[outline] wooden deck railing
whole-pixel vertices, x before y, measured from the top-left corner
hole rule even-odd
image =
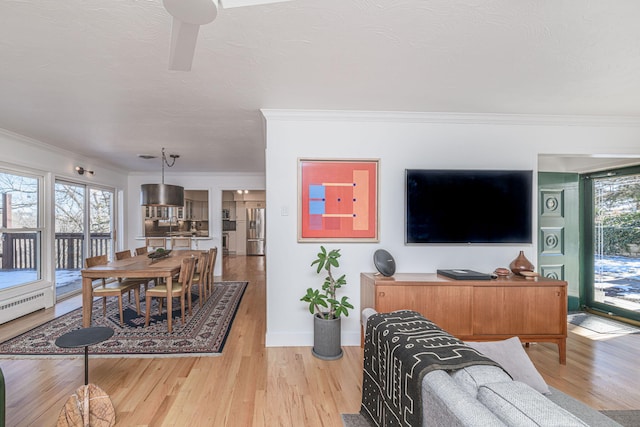
[[[92,256],[110,253],[111,245],[111,233],[93,233],[90,237],[89,255],[83,256],[84,235],[80,233],[55,233],[55,251],[56,269],[65,269],[69,270],[80,269],[84,268],[84,258]],[[37,233],[2,233],[2,261],[1,266],[3,270],[18,269],[36,269],[39,259],[38,255],[40,248],[40,244]]]

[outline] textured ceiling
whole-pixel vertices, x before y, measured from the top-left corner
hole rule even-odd
[[[640,117],[640,1],[562,0],[296,0],[283,3],[220,10],[215,21],[200,28],[192,72],[168,71],[171,19],[159,0],[1,0],[0,5],[0,128],[134,171],[157,170],[158,164],[136,158],[140,153],[160,154],[161,146],[181,155],[175,171],[264,172],[264,134],[259,108],[592,115]]]

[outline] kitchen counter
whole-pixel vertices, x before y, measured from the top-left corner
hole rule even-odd
[[[178,232],[164,233],[166,235],[162,236],[155,236],[158,237],[189,237],[198,238],[209,237],[209,233],[200,231],[194,232],[180,231],[182,232]]]
[[[207,235],[199,235],[193,236],[192,233],[165,233],[160,235],[152,236],[136,236],[135,239],[138,240],[144,240],[148,237],[164,237],[168,239],[170,239],[170,237],[192,237],[192,239],[197,240],[210,240],[214,237]]]

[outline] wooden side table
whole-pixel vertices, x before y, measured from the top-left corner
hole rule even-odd
[[[56,339],[55,343],[58,347],[65,348],[75,348],[84,347],[85,381],[84,385],[88,385],[88,346],[102,342],[112,337],[114,333],[114,329],[107,327],[89,327],[71,331],[63,335]]]

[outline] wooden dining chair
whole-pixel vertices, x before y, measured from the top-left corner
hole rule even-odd
[[[218,251],[217,247],[209,248],[209,252],[208,265],[209,263],[208,269],[207,290],[204,292],[207,292],[208,296],[212,295],[214,283],[214,270],[217,257],[217,253]]]
[[[147,254],[148,252],[148,247],[146,246],[142,246],[144,247],[139,247],[135,249],[136,256],[143,255]]]
[[[116,260],[119,260],[131,258],[131,251],[129,250],[125,250],[117,252],[116,251],[115,256]]]
[[[191,237],[172,237],[171,240],[171,249],[174,250],[182,250],[186,249],[187,250],[191,249],[192,239]]]
[[[153,250],[160,248],[166,249],[167,241],[167,239],[163,237],[149,237],[147,238],[146,239],[146,245],[147,247],[152,249]]]
[[[209,252],[201,252],[199,255],[196,267],[196,271],[194,273],[192,281],[192,286],[197,285],[198,287],[199,303],[202,308],[204,301],[207,297],[206,293],[207,291],[209,275],[208,273],[209,263]]]
[[[152,279],[144,278],[121,278],[118,280],[122,283],[129,283],[133,285],[137,284],[138,288],[143,285],[146,293],[149,284]],[[131,250],[124,250],[115,253],[116,260],[130,259],[132,256]]]
[[[103,303],[103,316],[106,316],[106,298],[109,297],[114,296],[118,298],[118,302],[120,318],[120,324],[124,326],[123,304],[122,295],[132,290],[134,291],[137,313],[140,314],[139,283],[131,282],[109,281],[103,278],[98,286],[93,288],[93,296],[102,297]],[[85,266],[88,268],[99,265],[104,265],[108,263],[107,255],[100,255],[98,256],[90,257],[85,259]]]
[[[179,275],[177,283],[173,284],[171,293],[169,296],[166,284],[161,284],[149,289],[146,294],[146,303],[145,326],[149,326],[151,307],[151,297],[159,298],[158,307],[159,315],[162,311],[162,299],[178,297],[180,298],[182,320],[183,326],[185,323],[185,304],[186,294],[190,291],[196,259],[195,257],[185,257],[182,261]],[[189,315],[191,315],[191,305],[189,301]],[[171,313],[167,313],[167,316],[171,316]]]

